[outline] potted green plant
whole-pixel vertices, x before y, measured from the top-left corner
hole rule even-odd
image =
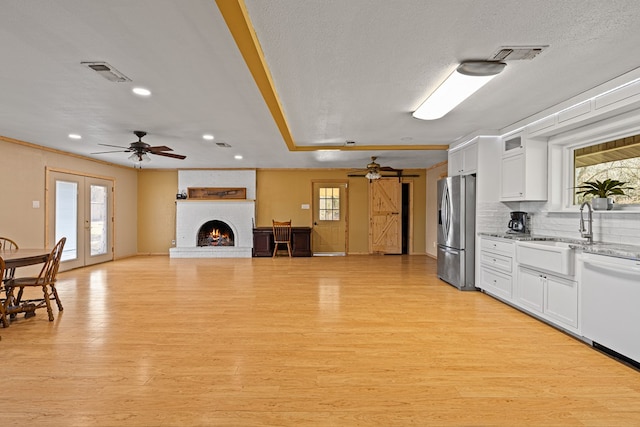
[[[579,195],[592,195],[592,206],[594,210],[611,210],[613,206],[613,202],[610,196],[625,195],[624,191],[634,189],[631,187],[625,187],[628,183],[612,179],[607,179],[603,181],[596,180],[584,182],[580,185],[576,187],[579,191],[575,193]]]

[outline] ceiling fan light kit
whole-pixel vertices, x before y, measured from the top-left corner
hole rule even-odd
[[[150,157],[145,153],[134,152],[127,158],[132,161],[136,163],[141,162],[139,163],[146,162],[150,162]]]
[[[381,176],[379,172],[375,171],[369,171],[365,176],[367,179],[372,180],[376,180],[381,178]]]
[[[413,117],[422,120],[433,120],[441,118],[467,98],[477,91],[501,72],[505,69],[506,63],[498,61],[468,61],[460,64],[449,76],[413,113]]]

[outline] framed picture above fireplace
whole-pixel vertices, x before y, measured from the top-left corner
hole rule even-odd
[[[246,188],[230,188],[226,187],[222,188],[216,187],[189,187],[187,191],[189,199],[208,200],[233,199],[246,199]]]

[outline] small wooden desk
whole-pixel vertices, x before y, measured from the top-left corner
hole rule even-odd
[[[259,227],[253,229],[253,257],[268,257],[272,256],[274,246],[273,231],[272,227]],[[292,256],[297,257],[308,257],[312,256],[311,245],[311,233],[312,229],[309,227],[292,227],[291,244],[292,242]]]

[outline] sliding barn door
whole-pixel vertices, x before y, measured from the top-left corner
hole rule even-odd
[[[397,178],[381,178],[370,183],[370,238],[369,240],[371,253],[402,254],[402,185]]]

